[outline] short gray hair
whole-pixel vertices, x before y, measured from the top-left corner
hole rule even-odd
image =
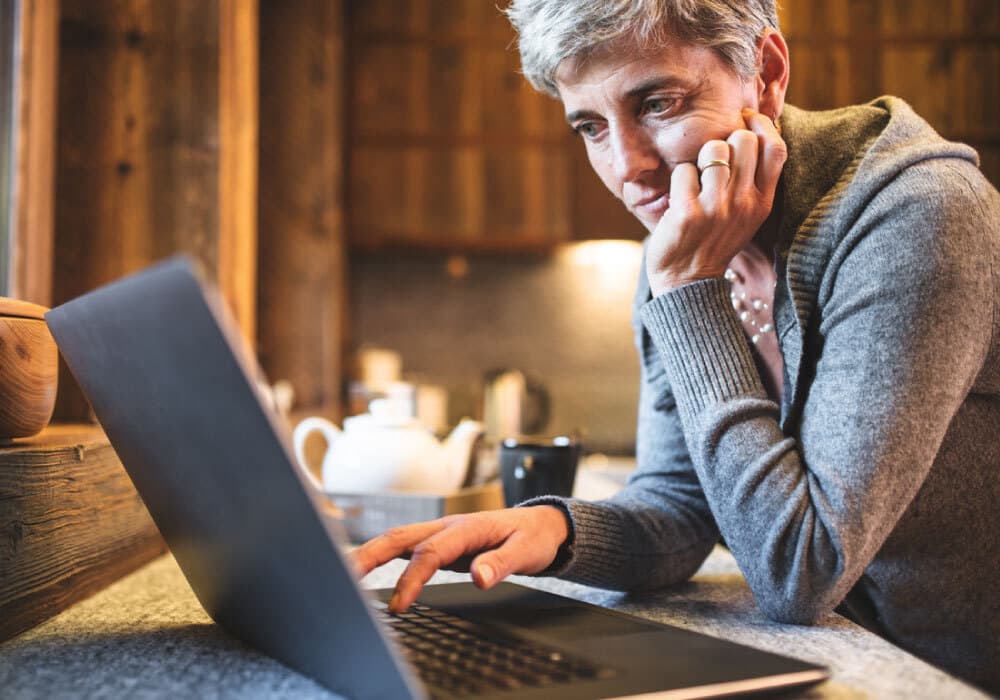
[[[630,39],[642,50],[651,49],[672,39],[713,49],[737,74],[745,78],[753,77],[757,69],[757,41],[767,27],[778,29],[776,0],[512,0],[506,13],[517,33],[523,73],[535,88],[558,97],[555,73],[560,63],[567,58],[584,59],[602,46],[620,39]]]

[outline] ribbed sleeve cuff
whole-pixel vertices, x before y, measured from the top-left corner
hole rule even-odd
[[[583,500],[550,496],[544,496],[523,502],[517,506],[553,505],[560,508],[568,515],[570,523],[570,535],[553,564],[536,575],[543,576],[554,576],[588,585],[607,588],[612,582],[619,580],[627,562],[620,543],[627,541],[630,534],[623,531],[617,517],[609,517],[608,509]]]
[[[640,316],[661,356],[682,417],[689,420],[700,413],[708,406],[734,397],[751,395],[765,398],[766,393],[745,339],[741,325],[732,308],[729,283],[724,278],[713,278],[681,286],[648,301],[640,310]]]

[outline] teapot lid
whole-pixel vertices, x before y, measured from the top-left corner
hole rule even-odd
[[[404,428],[419,429],[423,427],[419,421],[412,416],[407,402],[397,399],[384,398],[372,400],[369,405],[369,413],[345,419],[345,424],[349,422],[358,426],[389,428]]]

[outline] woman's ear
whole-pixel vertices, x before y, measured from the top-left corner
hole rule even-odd
[[[758,111],[776,121],[782,112],[789,79],[789,57],[787,45],[783,37],[777,30],[768,28],[759,40],[759,70],[756,82],[758,103]]]

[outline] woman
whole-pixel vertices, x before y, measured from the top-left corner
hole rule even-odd
[[[777,620],[809,625],[835,609],[915,653],[993,691],[1000,689],[1000,589],[997,585],[1000,533],[992,522],[1000,494],[1000,234],[1000,197],[978,171],[972,149],[942,140],[901,100],[890,98],[833,112],[809,113],[784,104],[790,65],[772,0],[515,0],[507,12],[519,34],[523,71],[534,86],[559,98],[599,177],[650,230],[635,308],[635,329],[642,367],[636,471],[623,491],[603,502],[543,497],[511,510],[455,517],[393,530],[357,549],[356,561],[363,572],[407,551],[413,558],[398,583],[393,608],[407,607],[434,571],[472,553],[472,579],[485,588],[511,573],[545,573],[598,586],[632,590],[660,587],[684,580],[696,570],[722,534],[764,613]]]

